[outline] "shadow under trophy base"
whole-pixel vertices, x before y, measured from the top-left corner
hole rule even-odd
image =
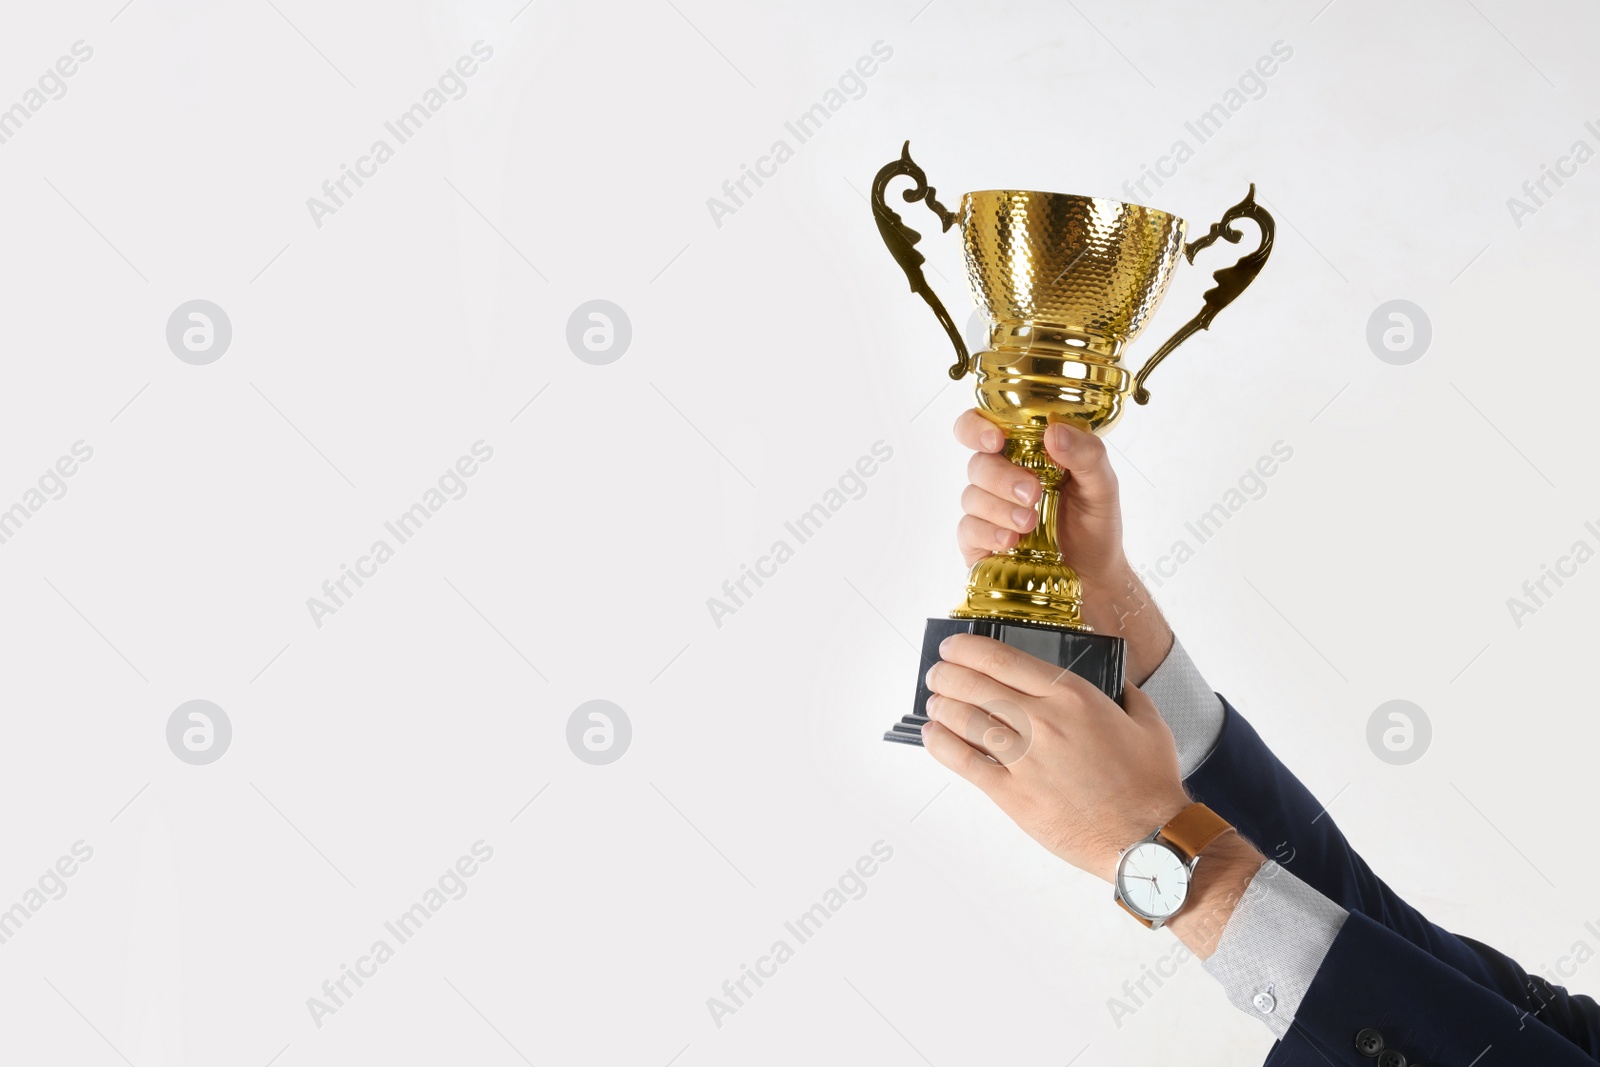
[[[1063,559],[1057,535],[1063,471],[1051,461],[1042,443],[1047,426],[1060,421],[1099,434],[1117,422],[1130,395],[1141,406],[1150,398],[1143,381],[1171,351],[1211,321],[1254,280],[1270,254],[1275,227],[1272,217],[1254,201],[1254,188],[1201,238],[1185,244],[1186,222],[1163,211],[1103,198],[1014,190],[965,193],[956,212],[944,208],[905,144],[901,157],[880,169],[873,183],[872,206],[880,233],[916,293],[930,305],[958,354],[950,378],[977,371],[977,409],[1005,432],[1005,457],[1039,477],[1038,522],[1012,549],[983,558],[971,568],[964,600],[947,617],[927,620],[913,709],[884,734],[884,740],[921,746],[927,699],[926,672],[940,659],[939,644],[953,633],[973,633],[993,638],[1083,677],[1120,703],[1125,680],[1126,642],[1117,636],[1094,632],[1083,620],[1081,579]],[[921,272],[924,257],[913,247],[922,239],[885,202],[887,185],[899,176],[915,183],[902,194],[907,204],[925,201],[947,231],[959,223],[968,280],[990,323],[987,349],[970,356],[960,332]],[[1243,236],[1232,224],[1247,218],[1259,229],[1259,244],[1232,265],[1215,272],[1201,309],[1134,374],[1120,365],[1124,347],[1137,336],[1164,296],[1180,258],[1189,260],[1219,239],[1236,244]]]

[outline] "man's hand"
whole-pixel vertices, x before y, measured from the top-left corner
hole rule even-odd
[[[1083,678],[989,638],[959,633],[941,643],[941,661],[928,671],[930,724],[924,730],[924,744],[935,759],[981,788],[1021,828],[1060,858],[1109,882],[1113,876],[1118,852],[1166,822],[1190,803],[1181,781],[1173,736],[1144,693],[1130,686],[1125,693],[1126,711]]]
[[[1125,710],[1083,678],[989,638],[958,633],[940,643],[941,660],[927,673],[929,722],[923,730],[924,746],[934,758],[978,787],[1029,835],[1062,859],[1109,882],[1113,880],[1119,852],[1166,823],[1191,803],[1182,783],[1173,736],[1147,696],[1130,684],[1124,694]],[[1167,926],[1203,959],[1212,954],[1233,909],[1263,861],[1259,853],[1235,834],[1227,834],[1206,850],[1206,861],[1198,866],[1187,904]]]
[[[1128,679],[1135,685],[1142,684],[1167,656],[1173,641],[1171,630],[1123,554],[1119,487],[1102,440],[1095,435],[1064,424],[1054,424],[1045,433],[1045,447],[1051,459],[1066,472],[1061,484],[1058,535],[1066,563],[1077,572],[1083,584],[1083,618],[1094,630],[1128,639]],[[958,542],[968,567],[992,553],[1011,549],[1037,522],[1036,506],[1041,492],[1037,477],[1003,457],[1005,439],[1000,429],[976,410],[968,410],[956,421],[955,434],[962,446],[975,450],[968,469],[970,484],[961,498],[964,514],[958,528]]]

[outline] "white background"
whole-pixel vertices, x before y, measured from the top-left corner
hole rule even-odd
[[[1436,920],[1548,969],[1600,918],[1593,844],[1570,816],[1593,806],[1592,647],[1600,565],[1589,565],[1518,628],[1505,602],[1600,519],[1593,465],[1592,303],[1600,167],[1591,163],[1518,227],[1506,200],[1591,132],[1595,18],[1577,3],[1437,2],[811,4],[474,2],[470,4],[109,1],[8,7],[0,45],[0,108],[12,105],[79,39],[94,55],[0,150],[0,305],[7,353],[0,399],[0,506],[10,507],[79,439],[95,455],[0,551],[5,705],[0,909],[14,904],[79,839],[95,854],[0,950],[6,1061],[76,1064],[595,1063],[1011,1063],[1257,1062],[1270,1041],[1192,961],[1119,1026],[1106,1002],[1177,945],[1126,920],[1102,885],[1050,858],[922,753],[878,740],[910,703],[922,621],[955,603],[963,574],[952,540],[965,463],[947,428],[972,395],[944,378],[949,345],[882,246],[863,194],[906,137],[947,205],[969,188],[1026,187],[1116,196],[1281,40],[1294,54],[1149,201],[1205,227],[1253,181],[1279,218],[1278,250],[1254,287],[1152,378],[1154,399],[1114,430],[1132,558],[1149,567],[1278,440],[1294,457],[1156,595],[1197,662],[1319,796],[1383,876]],[[453,101],[320,228],[305,205],[480,38],[495,52]],[[315,625],[305,604],[480,439],[495,458],[336,614]],[[895,850],[867,887],[720,1028],[705,1005],[879,839]],[[894,450],[866,488],[720,628],[705,604],[880,439]],[[338,1012],[314,1024],[307,1003],[480,838],[495,857]],[[166,747],[168,715],[197,697],[225,708],[235,736],[218,763],[191,767]],[[196,297],[226,309],[234,341],[210,366],[181,363],[164,340],[168,315]],[[1434,741],[1420,762],[1390,767],[1367,748],[1368,716],[1396,697],[1425,709]],[[591,767],[568,750],[567,717],[591,698],[625,708],[634,738],[619,762]],[[565,343],[568,315],[596,297],[626,309],[633,343],[606,367],[580,362]],[[1423,359],[1390,366],[1367,346],[1368,317],[1391,298],[1423,307],[1434,333]],[[894,53],[805,145],[784,130],[880,40]],[[719,226],[706,201],[783,136],[795,157]],[[917,208],[933,282],[966,321],[958,243]],[[1191,314],[1227,247],[1179,278],[1134,361]]]

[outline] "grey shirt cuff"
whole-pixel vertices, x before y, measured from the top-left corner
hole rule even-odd
[[[1232,1005],[1262,1020],[1278,1039],[1282,1039],[1290,1028],[1307,991],[1349,913],[1270,859],[1259,869],[1234,909],[1214,953],[1203,964],[1204,969],[1219,981]]]
[[[1215,952],[1202,966],[1220,982],[1231,1004],[1261,1019],[1279,1040],[1288,1032],[1301,1003],[1348,913],[1273,861],[1268,860],[1256,873],[1229,919]],[[1170,653],[1142,687],[1175,737],[1181,774],[1186,780],[1208,757],[1220,739],[1226,720],[1226,708],[1175,637]]]
[[[1222,733],[1226,713],[1221,700],[1201,675],[1176,637],[1169,654],[1141,688],[1173,733],[1177,748],[1181,776],[1186,779],[1201,765],[1214,748]]]

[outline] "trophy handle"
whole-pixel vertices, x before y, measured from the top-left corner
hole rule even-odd
[[[875,176],[872,192],[873,214],[883,240],[909,280],[911,290],[926,301],[947,333],[958,354],[958,360],[947,372],[956,381],[966,375],[970,358],[964,340],[943,304],[929,285],[921,269],[926,258],[914,248],[922,236],[909,227],[885,201],[886,186],[897,176],[909,176],[917,184],[903,193],[903,200],[909,204],[923,199],[939,218],[945,232],[958,220],[956,214],[944,208],[935,197],[935,189],[927,184],[925,173],[909,156],[909,141],[905,141],[900,159],[883,166]]]
[[[1184,254],[1191,264],[1196,254],[1211,245],[1220,237],[1231,243],[1238,243],[1243,235],[1230,224],[1240,219],[1249,219],[1258,226],[1260,241],[1259,245],[1230,266],[1217,271],[1212,275],[1217,285],[1203,294],[1203,309],[1181,328],[1147,360],[1134,379],[1133,399],[1140,405],[1148,404],[1149,393],[1142,383],[1169,353],[1194,333],[1208,328],[1215,317],[1247,288],[1259,273],[1271,252],[1276,225],[1271,214],[1254,201],[1255,187],[1252,183],[1246,197],[1226,211],[1219,222],[1213,225],[1205,236],[1185,245]]]

